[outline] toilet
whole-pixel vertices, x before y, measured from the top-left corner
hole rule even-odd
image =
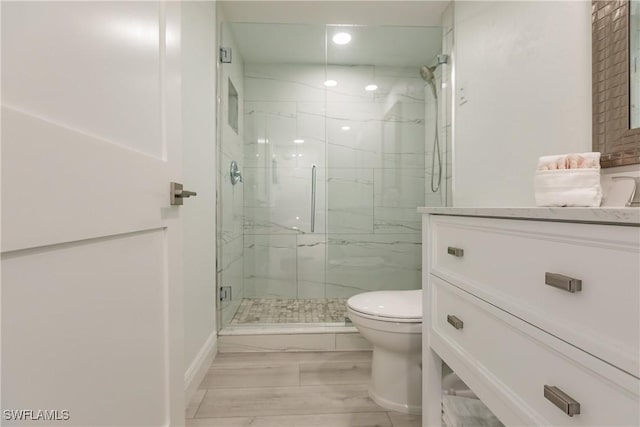
[[[409,414],[421,414],[421,382],[422,290],[411,290],[407,291],[378,291],[362,293],[351,297],[347,302],[348,316],[362,336],[373,344],[373,354],[371,378],[368,390],[369,396],[378,404],[386,409]]]

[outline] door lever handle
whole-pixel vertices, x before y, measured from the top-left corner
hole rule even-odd
[[[174,206],[179,205],[183,205],[183,199],[198,195],[197,193],[192,191],[183,190],[183,185],[175,182],[170,182],[170,205]]]
[[[187,198],[193,196],[197,196],[197,193],[192,191],[183,190],[178,194],[175,195],[178,197]]]

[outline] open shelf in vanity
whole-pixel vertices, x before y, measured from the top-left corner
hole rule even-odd
[[[443,360],[442,365],[442,378],[441,385],[442,393],[441,398],[442,416],[441,421],[443,427],[501,427],[505,426],[499,420],[468,386],[460,378]]]

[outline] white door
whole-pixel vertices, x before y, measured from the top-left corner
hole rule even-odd
[[[182,291],[180,210],[189,208],[169,205],[169,181],[180,181],[180,3],[114,2],[2,2],[2,393],[2,425],[22,425],[13,418],[68,417],[68,422],[39,422],[35,425],[116,426],[147,426],[178,425],[183,422]]]

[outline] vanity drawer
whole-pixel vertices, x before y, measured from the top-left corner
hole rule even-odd
[[[611,226],[603,225],[478,218],[431,216],[431,243],[429,248],[432,273],[574,345],[636,376],[640,376],[640,280],[639,257],[640,227]],[[561,289],[568,281],[567,277],[581,280],[581,290],[570,291]],[[548,285],[547,280],[561,288]]]
[[[505,424],[573,426],[631,426],[640,423],[639,380],[607,364],[454,286],[435,278],[431,278],[431,346],[472,388],[494,412]],[[570,417],[545,396],[545,386],[555,387],[579,404],[579,413]],[[473,375],[481,380],[474,382]]]

